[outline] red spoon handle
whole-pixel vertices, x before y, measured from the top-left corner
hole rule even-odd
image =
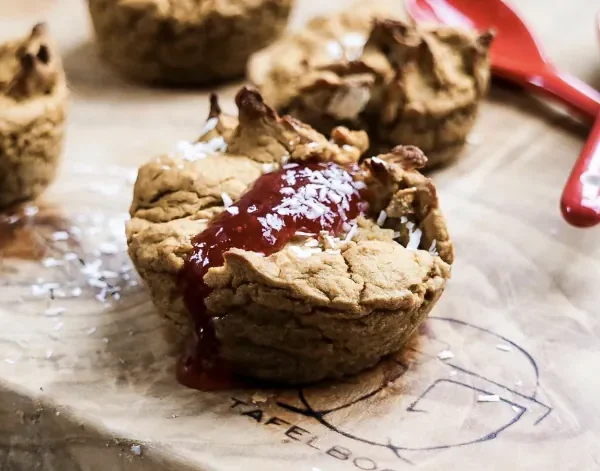
[[[590,86],[576,77],[568,74],[556,71],[551,68],[542,74],[532,74],[528,72],[523,72],[513,69],[506,69],[498,67],[493,70],[500,76],[506,79],[519,83],[527,88],[544,94],[550,97],[561,101],[575,111],[589,119],[594,119],[600,112],[600,93]]]
[[[578,227],[590,227],[600,223],[600,113],[599,113],[586,143],[574,167],[565,187],[561,200],[561,209],[564,217],[569,223]]]

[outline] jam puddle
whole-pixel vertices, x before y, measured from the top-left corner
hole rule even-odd
[[[212,290],[204,283],[204,277],[210,268],[222,266],[224,262],[224,253],[235,248],[270,255],[282,249],[299,232],[318,234],[323,230],[334,236],[341,233],[345,224],[367,211],[363,193],[364,183],[356,178],[362,172],[358,166],[340,166],[334,162],[287,163],[278,171],[262,175],[237,203],[231,205],[215,218],[205,230],[193,239],[193,250],[182,272],[181,285],[185,304],[193,319],[196,333],[195,341],[178,364],[177,376],[180,383],[188,387],[201,390],[218,390],[241,386],[243,382],[235,377],[230,364],[219,355],[220,346],[216,335],[212,316],[206,311],[205,300]]]

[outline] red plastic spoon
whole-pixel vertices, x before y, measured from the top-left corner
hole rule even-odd
[[[573,169],[563,193],[561,201],[561,209],[566,220],[575,225],[582,227],[590,227],[596,225],[600,219],[600,111],[583,150]],[[599,41],[600,39],[600,14],[598,14],[596,23]]]
[[[600,114],[599,114],[581,154],[573,169],[565,187],[561,200],[561,208],[564,218],[570,223],[579,227],[592,227],[600,222]]]
[[[475,1],[471,0],[405,0],[408,12],[416,22],[440,23],[473,28],[481,31],[491,29],[495,30],[497,35],[490,50],[493,74],[561,101],[583,116],[592,119],[600,116],[600,94],[590,86],[573,76],[560,72],[548,61],[528,27],[515,11],[502,0]],[[561,200],[561,209],[566,220],[573,225],[581,227],[589,227],[600,223],[600,185],[600,122],[597,122],[569,178]]]

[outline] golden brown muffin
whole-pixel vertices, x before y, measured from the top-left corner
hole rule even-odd
[[[37,196],[54,180],[62,148],[68,93],[62,64],[55,47],[51,41],[44,25],[39,25],[34,27],[30,35],[23,39],[0,44],[0,207],[6,207]]]
[[[203,300],[220,345],[220,355],[240,375],[286,383],[302,383],[356,373],[377,363],[382,357],[401,348],[435,304],[445,288],[454,254],[433,183],[416,170],[427,162],[421,150],[407,146],[364,161],[361,167],[362,180],[351,184],[365,189],[370,209],[353,221],[348,221],[338,233],[295,233],[280,250],[267,254],[234,248],[225,252],[223,264],[209,269],[203,280],[211,293]],[[155,304],[165,318],[183,332],[191,333],[190,314],[182,297],[181,280],[194,250],[194,237],[219,221],[220,214],[244,212],[240,202],[255,182],[281,170],[290,179],[289,171],[317,161],[341,166],[356,165],[369,143],[364,132],[335,128],[330,140],[292,117],[279,117],[254,90],[243,89],[238,95],[239,120],[221,113],[215,101],[203,135],[196,143],[182,143],[176,153],[156,159],[140,168],[127,227],[128,251],[141,277],[147,282]],[[315,190],[316,205],[328,198],[327,189],[337,187],[331,180]]]
[[[330,18],[316,18],[302,31],[287,35],[268,48],[254,55],[249,64],[249,78],[259,87],[267,102],[283,113],[290,113],[325,133],[337,125],[367,130],[376,150],[388,150],[396,145],[417,145],[427,154],[429,168],[449,162],[457,156],[472,128],[480,101],[487,89],[490,75],[488,52],[491,35],[442,26],[422,27],[387,18],[380,12],[368,13],[352,10]]]
[[[218,82],[242,76],[249,56],[277,38],[285,27],[294,0],[227,0],[223,1],[205,0],[89,0],[89,7],[101,54],[110,64],[129,77],[146,82],[180,85],[194,85]]]

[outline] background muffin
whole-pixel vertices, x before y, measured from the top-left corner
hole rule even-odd
[[[101,54],[107,61],[124,74],[140,81],[185,85],[213,83],[244,75],[247,60],[252,53],[266,46],[278,36],[285,27],[294,0],[229,0],[221,2],[182,0],[89,0],[89,7]]]
[[[249,64],[249,78],[260,88],[267,102],[282,112],[289,113],[325,132],[340,124],[356,129],[367,129],[375,151],[385,151],[397,145],[417,145],[428,155],[428,168],[443,164],[457,156],[474,124],[479,102],[487,90],[490,74],[488,51],[491,35],[447,27],[419,27],[391,19],[380,12],[369,14],[351,10],[334,17],[313,19],[302,32],[287,35],[269,48],[256,54]]]
[[[23,39],[0,44],[0,207],[6,207],[16,203],[36,197],[51,183],[55,176],[62,148],[68,92],[61,61],[44,25],[36,25],[30,35]]]

